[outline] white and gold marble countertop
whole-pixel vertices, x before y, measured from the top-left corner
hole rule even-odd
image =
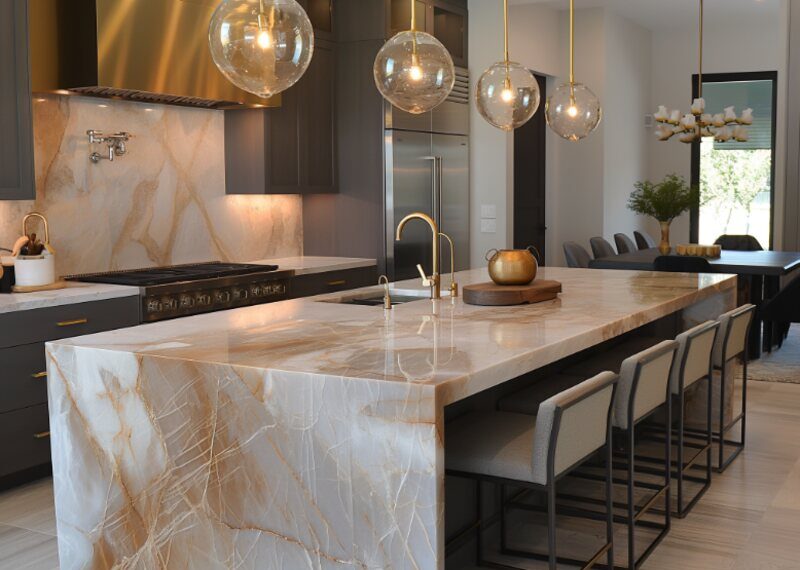
[[[278,265],[280,270],[290,270],[294,271],[295,275],[304,275],[343,270],[376,266],[377,263],[375,259],[340,257],[310,256],[296,256],[294,257],[285,257],[270,259],[264,259],[253,261],[250,263],[269,265]]]
[[[70,282],[66,289],[21,294],[0,294],[0,314],[4,313],[93,301],[139,295],[138,287],[114,285]],[[376,266],[376,260],[370,259],[339,257],[296,256],[253,261],[254,264],[277,265],[283,270],[292,270],[297,275],[302,275]]]
[[[545,268],[540,277],[563,282],[561,298],[538,305],[498,308],[468,306],[460,298],[407,303],[392,309],[330,303],[331,296],[281,302],[158,323],[47,344],[49,409],[60,564],[65,568],[104,569],[110,568],[369,569],[444,569],[445,554],[444,406],[680,310],[703,320],[730,308],[735,298],[735,276]],[[484,269],[457,274],[461,285],[488,280]]]
[[[690,275],[612,270],[543,268],[539,278],[562,281],[564,290],[559,299],[541,304],[507,307],[483,307],[466,305],[461,298],[430,302],[416,279],[393,286],[402,290],[416,289],[422,300],[397,306],[388,313],[380,306],[363,306],[321,301],[345,298],[367,291],[383,292],[377,287],[184,318],[68,340],[63,344],[209,363],[398,382],[433,385],[446,389],[443,402],[447,404],[615,337],[695,303],[719,290],[735,287],[734,277],[723,275]],[[473,270],[456,274],[461,286],[489,280],[485,270]]]
[[[0,294],[0,314],[42,308],[125,297],[139,296],[139,288],[117,285],[69,282],[65,289],[28,293],[20,293]]]

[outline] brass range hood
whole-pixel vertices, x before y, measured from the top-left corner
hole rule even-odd
[[[231,109],[279,106],[280,96],[265,100],[239,89],[227,80],[213,63],[208,46],[208,25],[219,0],[29,0],[29,20],[32,92],[37,93],[61,93],[122,99],[160,104],[170,104],[212,109]]]

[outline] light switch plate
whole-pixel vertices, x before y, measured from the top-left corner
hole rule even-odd
[[[493,234],[497,232],[497,221],[494,219],[481,219],[481,233]]]
[[[496,205],[481,205],[481,219],[497,219],[497,212]]]

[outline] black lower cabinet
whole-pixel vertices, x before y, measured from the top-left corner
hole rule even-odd
[[[291,298],[299,298],[360,288],[377,284],[377,269],[375,265],[370,267],[360,268],[296,276],[291,280],[290,293]]]
[[[126,298],[106,300],[0,314],[0,432],[0,490],[30,481],[50,473],[50,439],[47,394],[47,380],[45,342],[137,325],[140,321],[138,296]]]
[[[31,407],[0,414],[0,433],[4,434],[0,442],[0,455],[3,459],[0,463],[0,477],[7,477],[16,474],[23,474],[42,466],[46,467],[50,462],[48,407],[46,403]]]

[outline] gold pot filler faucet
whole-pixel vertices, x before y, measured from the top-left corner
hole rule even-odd
[[[440,236],[445,237],[450,244],[451,256],[451,268],[452,272],[450,289],[452,298],[458,296],[458,286],[455,281],[454,276],[454,246],[452,241],[446,234],[440,233],[438,226],[432,218],[424,213],[417,212],[409,215],[402,219],[398,225],[396,233],[396,241],[401,241],[403,231],[407,223],[412,220],[417,219],[427,223],[431,230],[432,234],[432,260],[433,264],[432,275],[428,278],[421,264],[416,265],[422,279],[423,286],[431,288],[431,299],[437,300],[441,298],[441,281],[439,256],[440,248]]]

